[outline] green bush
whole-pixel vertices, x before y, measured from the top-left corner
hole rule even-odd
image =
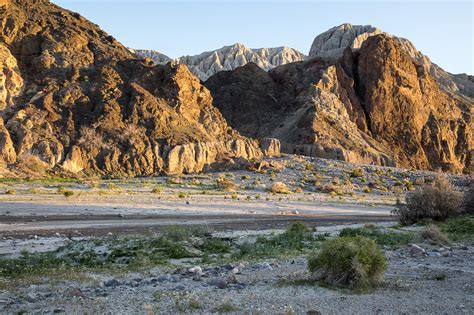
[[[444,173],[439,173],[431,185],[425,185],[412,192],[407,193],[405,205],[397,200],[396,209],[392,212],[399,220],[401,224],[412,224],[424,219],[432,219],[438,221],[443,221],[450,217],[458,215],[462,212],[463,194],[453,187]]]
[[[363,169],[361,168],[357,168],[353,170],[350,175],[353,178],[360,178],[365,176],[365,173]]]
[[[368,238],[360,236],[354,237],[340,237],[324,242],[320,251],[308,257],[308,269],[327,285],[340,287],[340,286],[358,290],[364,290],[381,285],[383,283],[384,275],[387,265],[386,260],[382,253],[374,241]]]

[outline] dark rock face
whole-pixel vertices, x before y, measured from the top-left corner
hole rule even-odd
[[[248,136],[259,137],[273,137],[280,140],[284,151],[294,153],[347,160],[353,162],[372,163],[429,169],[442,169],[456,173],[473,171],[473,100],[442,90],[428,72],[408,55],[397,40],[382,34],[368,37],[356,53],[347,48],[342,58],[336,62],[325,61],[317,59],[289,64],[275,68],[267,74],[250,65],[232,71],[218,73],[203,84],[210,89],[216,105],[233,128]]]
[[[12,0],[0,2],[0,115],[3,119],[0,129],[0,158],[13,168],[24,159],[35,160],[49,169],[72,173],[82,172],[89,175],[129,176],[158,174],[162,172],[189,171],[199,171],[220,156],[252,158],[262,155],[257,143],[244,138],[230,128],[220,113],[213,105],[210,93],[184,65],[154,65],[145,60],[138,60],[132,53],[113,38],[79,15],[63,9],[46,1]],[[192,144],[196,144],[200,151],[184,160],[180,155],[170,154],[176,146]],[[177,169],[169,167],[177,161],[169,161],[171,155],[180,162]]]

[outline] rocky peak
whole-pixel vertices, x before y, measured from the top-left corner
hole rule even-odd
[[[369,25],[354,25],[347,23],[332,28],[316,37],[313,42],[309,53],[309,57],[317,57],[336,60],[342,57],[344,49],[348,47],[354,49],[358,49],[367,38],[374,35],[382,33],[379,29]]]
[[[229,46],[225,46],[219,49],[192,56],[183,56],[173,61],[184,64],[196,75],[203,81],[207,80],[211,76],[221,71],[232,70],[250,63],[254,63],[262,69],[267,71],[277,66],[305,59],[305,55],[294,49],[286,47],[269,48],[251,49],[240,43],[236,43]],[[139,57],[150,58],[159,64],[171,61],[164,58],[162,54],[148,51],[137,50],[135,52]]]
[[[309,57],[313,58],[317,57],[334,61],[343,57],[344,50],[347,48],[354,50],[358,50],[366,40],[370,37],[381,34],[390,37],[399,42],[401,48],[411,57],[413,61],[419,64],[432,75],[441,87],[448,92],[469,97],[474,99],[474,83],[463,76],[453,75],[447,72],[437,65],[432,62],[429,58],[418,50],[412,42],[405,38],[397,37],[382,31],[379,29],[370,25],[354,25],[347,23],[332,28],[325,32],[317,36],[314,40],[310,50]]]

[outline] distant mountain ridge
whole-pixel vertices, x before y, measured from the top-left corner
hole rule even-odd
[[[158,64],[163,64],[172,61],[179,63],[185,64],[190,70],[194,74],[204,81],[213,75],[221,71],[233,70],[251,62],[256,64],[262,69],[266,71],[278,66],[293,62],[304,60],[307,56],[293,48],[285,47],[267,48],[251,49],[240,43],[237,43],[232,45],[223,47],[219,49],[203,53],[193,56],[184,56],[174,59],[172,59],[161,53],[148,50],[133,50],[137,55],[144,58],[149,58]]]
[[[183,56],[179,58],[173,59],[157,51],[149,50],[131,50],[139,56],[152,59],[157,64],[164,64],[171,61],[184,64],[197,76],[203,81],[221,71],[233,70],[252,62],[264,70],[268,71],[278,66],[313,58],[321,58],[325,60],[336,61],[343,56],[343,52],[348,46],[356,52],[368,37],[383,34],[396,39],[410,56],[427,70],[446,91],[474,98],[474,81],[472,77],[466,74],[451,74],[434,63],[425,55],[418,51],[413,43],[407,39],[394,36],[370,25],[353,25],[348,22],[334,27],[316,36],[310,48],[308,56],[295,49],[286,47],[251,49],[239,43],[193,56]]]

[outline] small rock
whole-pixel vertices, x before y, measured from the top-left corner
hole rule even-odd
[[[67,289],[66,290],[63,294],[64,297],[84,297],[84,296],[82,292],[79,288],[75,288],[71,287]]]
[[[233,273],[231,274],[239,274],[240,272],[241,271],[237,268],[233,268],[231,272]]]
[[[428,256],[431,257],[441,257],[442,255],[441,253],[437,252],[428,252]]]
[[[237,284],[238,282],[238,281],[235,275],[233,274],[232,274],[228,276],[227,280],[227,284]]]
[[[412,257],[419,257],[426,256],[426,251],[422,248],[419,246],[415,244],[413,244],[409,247],[408,252],[408,254]]]
[[[267,269],[271,270],[273,269],[271,265],[267,262],[261,262],[263,263],[259,263],[254,266],[258,269]]]
[[[189,273],[198,274],[202,274],[203,272],[202,273],[202,268],[199,266],[194,266],[196,267],[189,268],[188,271]]]
[[[294,210],[293,209],[292,214],[297,215],[299,214],[299,211],[298,210]]]
[[[36,294],[32,293],[30,293],[26,295],[25,300],[30,303],[34,303],[37,301],[37,297]]]
[[[114,279],[104,282],[104,285],[107,287],[115,287],[120,285],[120,282],[118,280]]]
[[[57,232],[53,235],[56,237],[61,237],[60,233]]]
[[[228,287],[228,284],[226,280],[222,279],[220,279],[217,283],[216,287],[220,289],[224,289]]]

